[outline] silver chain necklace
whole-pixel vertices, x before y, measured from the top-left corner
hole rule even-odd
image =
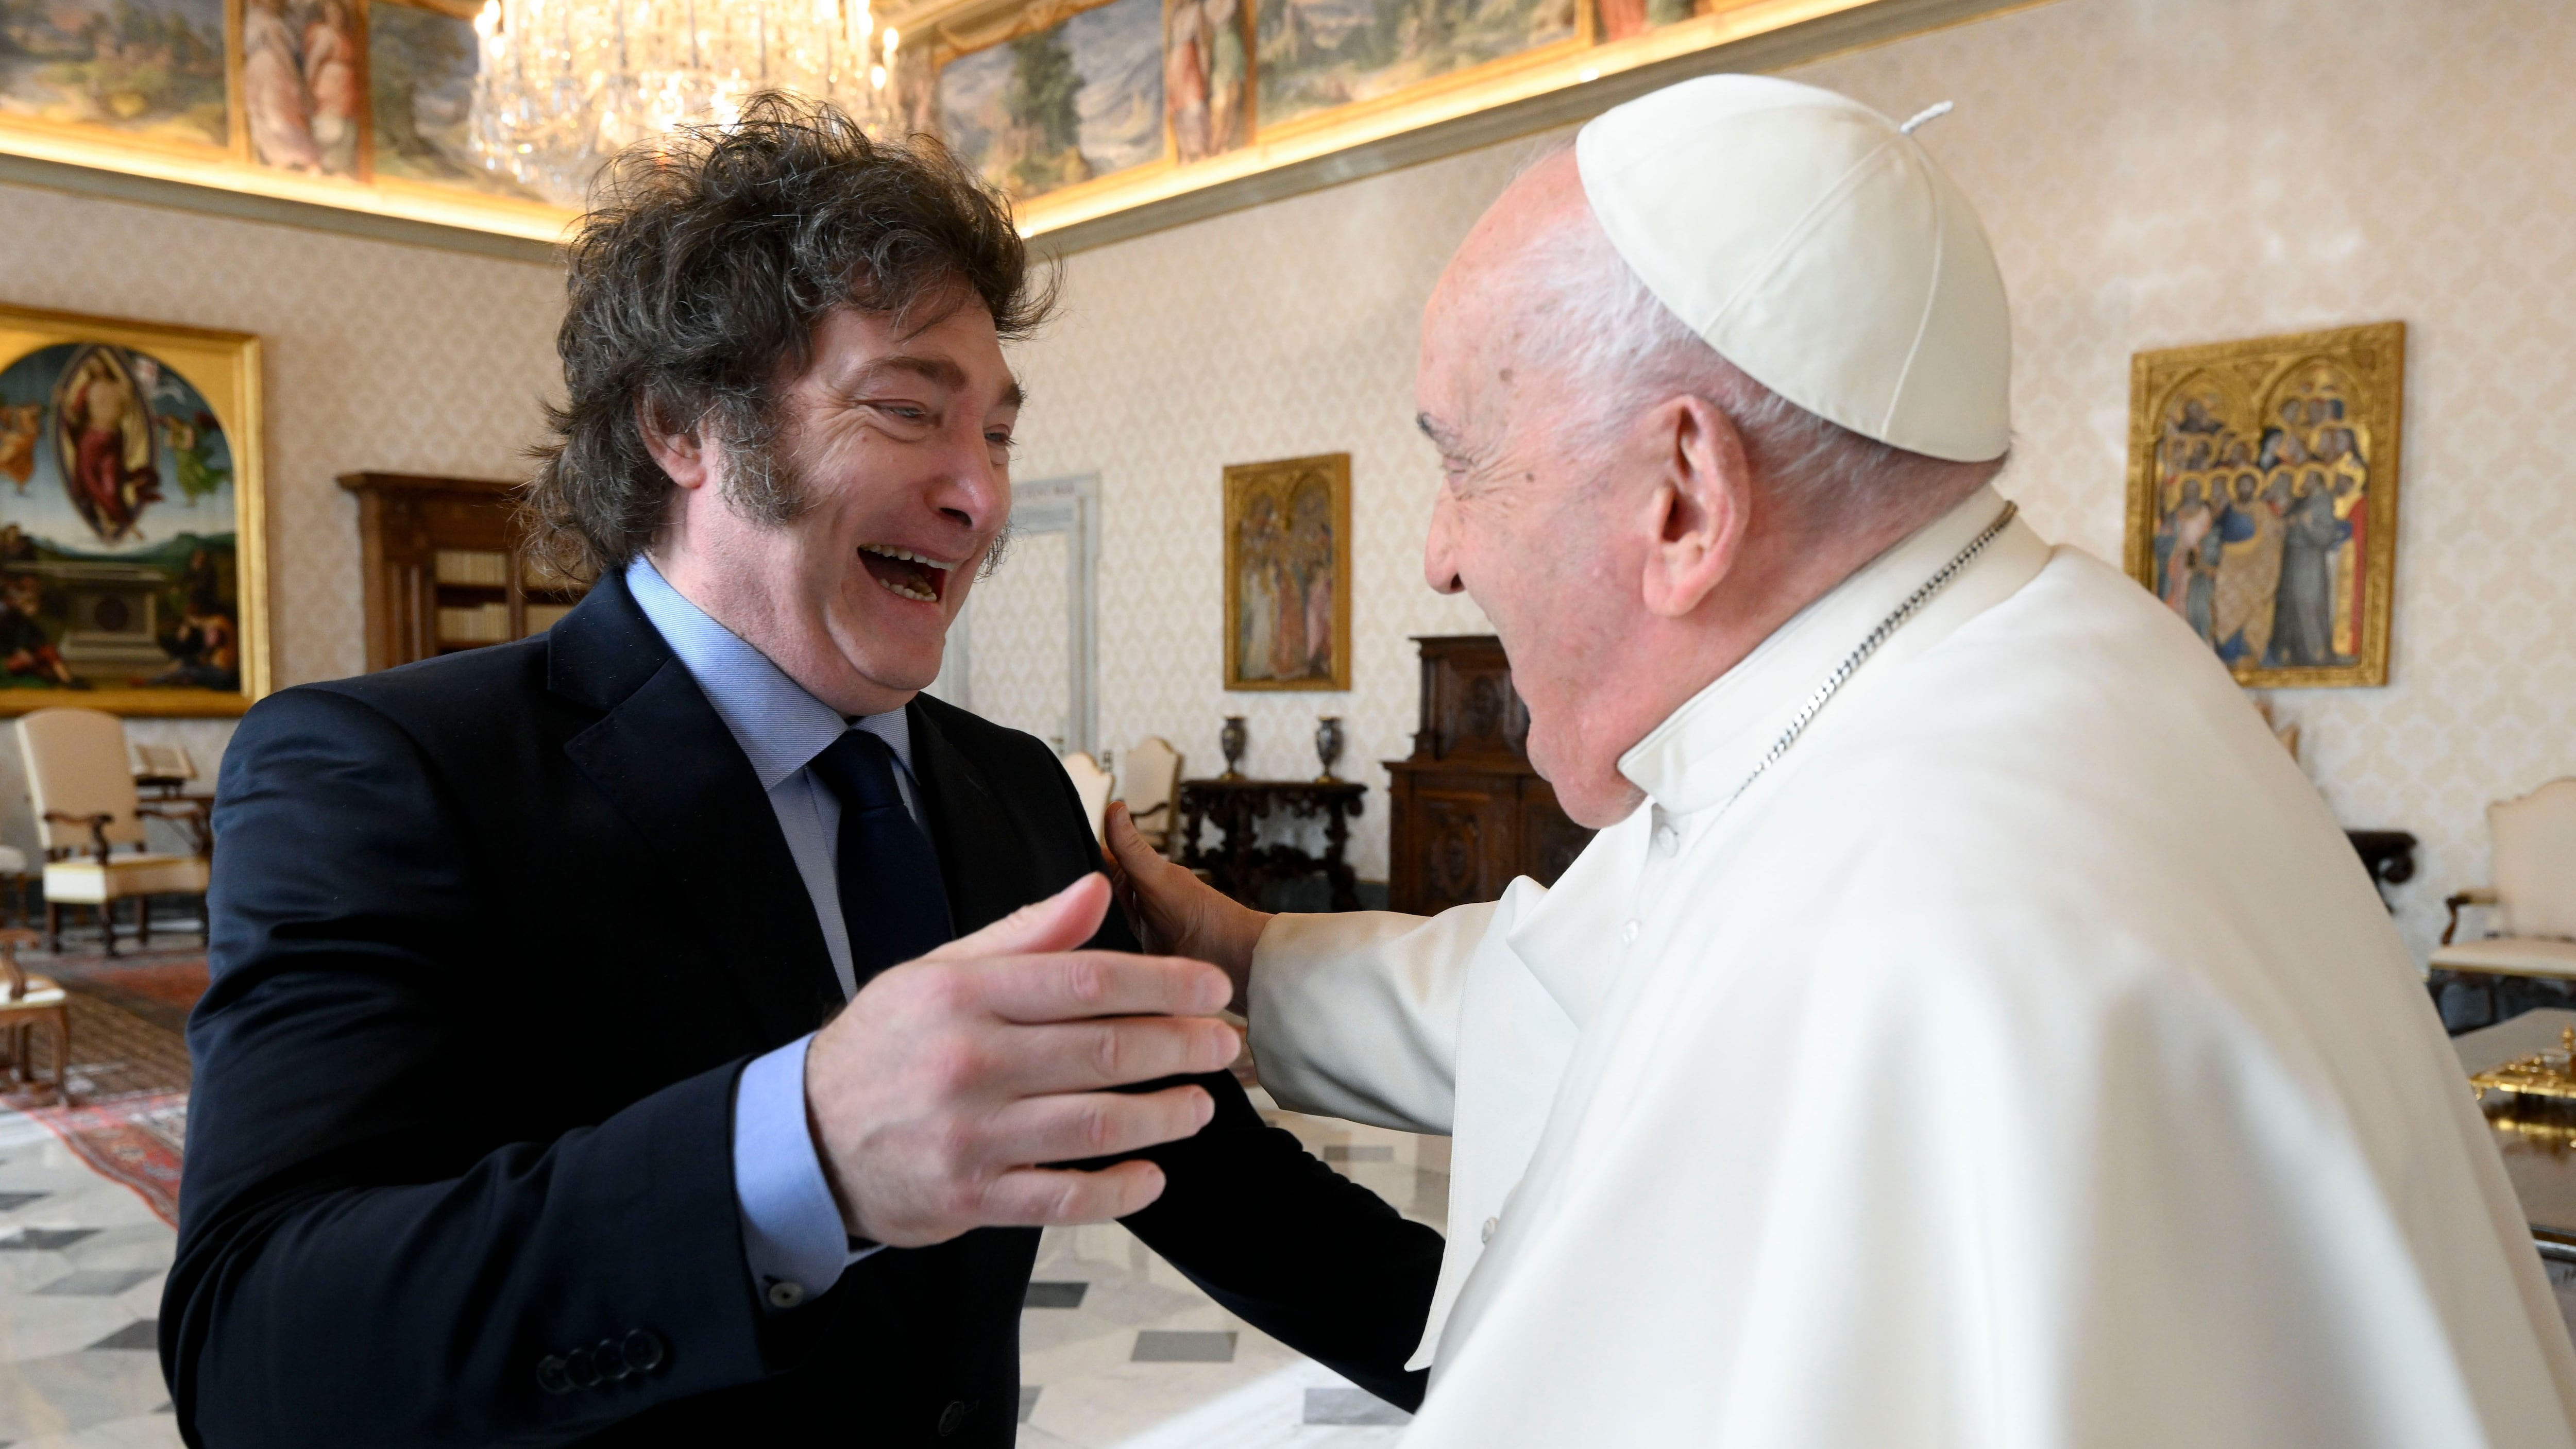
[[[1960,574],[1985,549],[2004,531],[2017,513],[2017,505],[2008,501],[2000,516],[1907,597],[1858,644],[1839,666],[1810,694],[1766,754],[1720,808],[1721,815],[1794,746],[1824,706],[1895,633]]]

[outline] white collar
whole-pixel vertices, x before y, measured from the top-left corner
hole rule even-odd
[[[1726,802],[1754,771],[1806,698],[1916,589],[1992,524],[2006,505],[1988,485],[1871,561],[1783,624],[1741,661],[1683,704],[1620,758],[1619,771],[1666,811],[1685,815]],[[2046,560],[2048,547],[2017,519],[1856,674],[1855,682],[1886,671],[1892,658],[1919,651],[2028,581]]]

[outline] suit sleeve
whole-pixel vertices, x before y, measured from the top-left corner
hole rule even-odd
[[[756,1307],[746,1276],[730,1167],[730,1099],[739,1062],[679,1082],[601,1121],[494,1148],[491,1128],[509,1094],[525,1091],[507,1017],[518,994],[490,941],[473,848],[417,746],[390,720],[348,696],[308,688],[274,696],[246,717],[224,758],[216,816],[220,842],[209,899],[211,983],[188,1032],[195,1072],[179,1245],[160,1316],[162,1355],[180,1423],[192,1445],[544,1445],[570,1441],[661,1402],[756,1379],[765,1371]]]
[[[1166,1173],[1167,1189],[1153,1205],[1121,1221],[1226,1309],[1389,1402],[1409,1410],[1419,1406],[1428,1374],[1404,1369],[1423,1333],[1445,1246],[1437,1231],[1404,1218],[1378,1195],[1327,1167],[1290,1133],[1264,1123],[1230,1072],[1191,1078],[1211,1093],[1215,1114],[1195,1136],[1137,1154],[1157,1162]],[[1091,947],[1132,951],[1140,948],[1123,919],[1113,910]],[[1081,821],[1080,803],[1066,780],[1067,808]],[[1101,868],[1097,845],[1090,844],[1091,867]]]

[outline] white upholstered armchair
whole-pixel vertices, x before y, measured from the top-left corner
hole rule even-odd
[[[1125,752],[1122,797],[1140,834],[1156,851],[1168,853],[1177,811],[1177,784],[1182,764],[1181,757],[1168,741],[1158,736],[1149,736]]]
[[[2576,778],[2559,778],[2518,799],[2495,802],[2487,810],[2492,842],[2493,885],[2461,891],[2445,901],[2451,915],[2440,945],[2431,955],[2431,967],[2469,976],[2576,979]],[[2489,935],[2459,941],[2462,910],[2482,909]]]
[[[91,905],[101,925],[107,954],[116,954],[115,904],[129,898],[137,901],[138,941],[149,944],[151,895],[205,893],[211,865],[206,854],[155,852],[147,847],[143,816],[176,813],[139,800],[121,719],[97,710],[53,707],[24,715],[18,722],[19,741],[46,861],[42,870],[48,949],[60,951],[61,912],[64,905]]]
[[[1106,808],[1111,795],[1114,779],[1089,753],[1078,751],[1061,756],[1061,761],[1073,783],[1097,840],[1104,838]]]

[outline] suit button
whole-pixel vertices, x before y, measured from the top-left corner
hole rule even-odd
[[[943,1409],[937,1422],[937,1434],[943,1438],[953,1436],[973,1410],[973,1405],[965,1401],[952,1401]]]
[[[614,1339],[603,1339],[591,1352],[594,1363],[605,1379],[612,1381],[622,1380],[634,1372],[625,1362],[620,1343]]]
[[[802,1286],[795,1282],[782,1280],[771,1283],[766,1292],[766,1299],[772,1307],[780,1309],[792,1308],[801,1303],[804,1293]]]
[[[594,1362],[591,1351],[587,1349],[574,1349],[564,1356],[564,1368],[569,1381],[576,1387],[585,1389],[596,1388],[603,1380],[598,1367]]]
[[[664,1360],[665,1348],[658,1336],[648,1331],[639,1329],[626,1334],[619,1347],[620,1354],[627,1369],[634,1374],[648,1374],[656,1370]]]
[[[549,1394],[561,1395],[571,1392],[574,1386],[568,1374],[565,1360],[558,1356],[549,1355],[541,1359],[537,1367],[537,1377],[542,1389]]]

